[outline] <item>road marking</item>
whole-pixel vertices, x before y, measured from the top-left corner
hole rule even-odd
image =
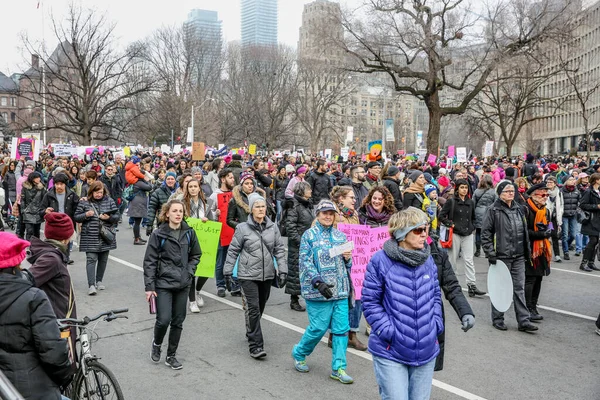
[[[592,321],[596,321],[598,319],[597,318],[565,310],[563,310],[547,306],[538,305],[539,308],[554,312],[561,314],[575,317],[583,319]],[[484,295],[478,297],[489,297],[489,293]],[[463,292],[468,292],[468,289],[463,289],[462,288]]]
[[[551,267],[551,271],[557,271],[575,274],[582,275],[590,277],[600,278],[600,275],[596,275],[590,272],[585,272],[573,271],[559,268],[553,267]]]
[[[440,381],[436,379],[433,379],[432,384],[434,386],[468,400],[486,400],[486,399],[477,395]],[[283,327],[304,335],[305,329],[302,328],[266,314],[262,314],[262,319],[266,320]],[[202,295],[239,310],[243,310],[243,307],[239,304],[204,291],[200,291]],[[137,265],[110,255],[109,259],[139,271],[143,271],[143,268]],[[372,355],[366,352],[361,352],[350,348],[346,351],[367,360],[372,361]],[[327,340],[324,336],[321,340],[323,343],[327,343]]]

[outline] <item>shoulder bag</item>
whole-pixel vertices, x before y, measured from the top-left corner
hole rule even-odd
[[[98,218],[100,225],[100,236],[105,243],[108,244],[112,244],[115,239],[116,235],[116,233],[106,226],[103,220],[102,221],[99,217],[98,211],[94,205],[92,205],[92,209],[93,208],[95,213]]]
[[[440,229],[440,243],[441,247],[447,249],[452,248],[453,237],[453,233],[454,227],[447,227],[443,224],[441,224]],[[447,201],[452,201],[450,216],[452,221],[454,216],[455,199],[453,197]]]

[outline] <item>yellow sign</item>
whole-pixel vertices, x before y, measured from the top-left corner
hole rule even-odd
[[[123,151],[126,157],[130,157],[131,153],[131,151],[129,147],[130,146],[125,146],[123,149]]]
[[[249,146],[248,153],[252,155],[255,155],[256,153],[256,144],[250,144]]]

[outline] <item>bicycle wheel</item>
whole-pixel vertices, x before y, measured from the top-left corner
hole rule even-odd
[[[124,396],[117,380],[113,373],[104,365],[96,361],[89,361],[87,364],[87,375],[78,374],[74,383],[72,393],[72,400],[124,400]]]

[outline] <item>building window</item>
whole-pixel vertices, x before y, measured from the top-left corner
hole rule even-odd
[[[3,120],[8,123],[8,113],[4,112],[3,111],[2,116]],[[5,99],[4,97],[3,99]]]
[[[3,106],[7,106],[7,99],[6,97],[2,97],[1,99],[0,97],[0,105]]]
[[[16,99],[15,97],[11,97],[11,106],[15,107],[16,105]]]
[[[16,122],[16,113],[12,112],[11,113],[11,122],[14,122],[12,123]]]

